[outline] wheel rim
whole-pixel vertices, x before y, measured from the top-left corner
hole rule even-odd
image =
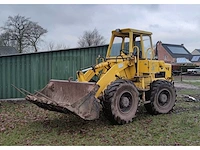
[[[118,105],[120,112],[125,113],[129,112],[132,106],[132,104],[133,102],[131,93],[127,92],[126,92],[122,94],[119,101],[119,107]]]
[[[170,103],[171,95],[170,91],[166,89],[161,90],[158,94],[158,98],[157,102],[160,107],[164,107],[168,105]]]

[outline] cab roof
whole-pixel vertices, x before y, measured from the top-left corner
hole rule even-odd
[[[134,33],[137,34],[141,34],[148,35],[152,35],[152,32],[151,32],[140,30],[129,28],[126,28],[122,29],[117,29],[112,31],[112,33],[118,33],[116,32],[126,33],[133,32],[134,35]]]

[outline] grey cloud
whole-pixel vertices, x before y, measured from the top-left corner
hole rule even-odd
[[[183,43],[187,46],[188,44],[192,49],[196,48],[200,48],[200,43],[194,42],[200,35],[199,29],[200,25],[200,5],[166,5],[162,4],[158,5],[141,4],[143,5],[133,4],[123,4],[99,5],[79,4],[74,5],[70,4],[60,5],[49,4],[41,5],[35,4],[33,5],[0,5],[0,27],[7,20],[8,16],[13,16],[19,14],[23,16],[30,17],[32,21],[38,22],[41,26],[45,28],[49,31],[43,40],[48,41],[53,41],[57,42],[64,41],[68,45],[72,47],[77,46],[77,41],[79,36],[86,30],[92,30],[96,27],[103,36],[107,39],[108,44],[111,32],[111,30],[118,28],[134,28],[153,32],[154,43],[158,40],[164,41],[167,43],[175,43],[179,44]]]
[[[145,10],[152,11],[159,11],[160,7],[160,5],[158,4],[140,4],[142,5],[138,5],[137,4],[138,8]]]
[[[23,16],[30,17],[31,17],[32,20],[35,21],[39,22],[43,24],[48,24],[48,26],[53,26],[59,24],[67,25],[88,24],[90,23],[90,20],[93,16],[96,6],[94,5],[77,5],[63,4],[65,5],[57,4],[56,5],[52,4],[53,5],[48,4],[42,5],[37,4],[33,5],[0,5],[1,10],[10,10],[10,15],[14,15],[19,14]]]
[[[149,28],[156,28],[157,29],[161,27],[157,24],[151,24],[150,23]]]

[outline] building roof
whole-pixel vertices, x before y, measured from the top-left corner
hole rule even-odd
[[[191,62],[200,62],[200,55],[193,55],[192,60],[191,58]]]
[[[8,46],[0,46],[0,56],[3,55],[17,54],[18,52],[14,47]]]
[[[200,49],[194,49],[197,51],[200,53]]]
[[[184,45],[167,44],[163,43],[162,44],[162,45],[169,54],[174,58],[186,58],[190,60],[192,58],[192,54],[184,47]]]
[[[185,58],[177,58],[176,61],[178,63],[192,63],[192,62]]]

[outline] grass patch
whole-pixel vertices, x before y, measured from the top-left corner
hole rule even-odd
[[[200,145],[200,128],[199,130],[200,122],[200,103],[188,102],[179,99],[173,113],[153,116],[149,115],[143,108],[133,122],[125,125],[111,125],[109,121],[101,114],[100,119],[93,121],[85,121],[74,115],[68,114],[69,115],[44,110],[34,105],[27,102],[25,103],[1,103],[1,110],[2,112],[0,116],[1,124],[1,129],[0,145],[89,145],[154,145]]]
[[[195,86],[199,86],[200,88],[200,80],[191,80],[193,81],[189,80],[184,80],[183,83],[190,84]]]
[[[177,90],[178,95],[183,95],[181,94],[190,95],[195,95],[199,94],[199,88],[198,90],[196,89],[190,90],[186,89],[182,89],[178,91]]]

